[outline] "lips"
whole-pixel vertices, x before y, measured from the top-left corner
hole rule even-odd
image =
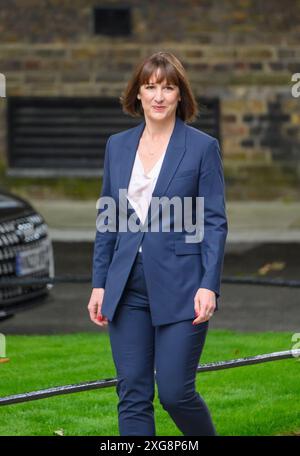
[[[165,109],[165,107],[159,106],[153,106],[153,108],[157,110],[161,110]]]

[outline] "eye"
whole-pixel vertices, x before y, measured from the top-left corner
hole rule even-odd
[[[165,87],[169,90],[174,90],[174,87],[172,86],[167,86]]]

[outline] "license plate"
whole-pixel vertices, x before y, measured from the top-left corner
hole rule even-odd
[[[49,269],[50,254],[51,256],[49,241],[45,241],[37,247],[29,250],[18,252],[16,256],[16,275],[19,276],[30,274],[30,273],[42,270]]]

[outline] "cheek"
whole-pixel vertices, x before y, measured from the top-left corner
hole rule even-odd
[[[175,104],[178,102],[178,95],[176,94],[172,94],[169,98],[170,103]]]
[[[143,96],[143,103],[147,104],[148,103],[151,101],[152,97],[152,96],[151,94],[147,94]]]

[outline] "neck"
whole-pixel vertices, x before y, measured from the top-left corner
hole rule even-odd
[[[175,116],[170,119],[168,119],[164,121],[154,121],[151,119],[145,119],[145,127],[143,135],[145,139],[152,141],[158,141],[162,138],[167,136],[167,137],[171,135],[176,121],[176,117]]]

